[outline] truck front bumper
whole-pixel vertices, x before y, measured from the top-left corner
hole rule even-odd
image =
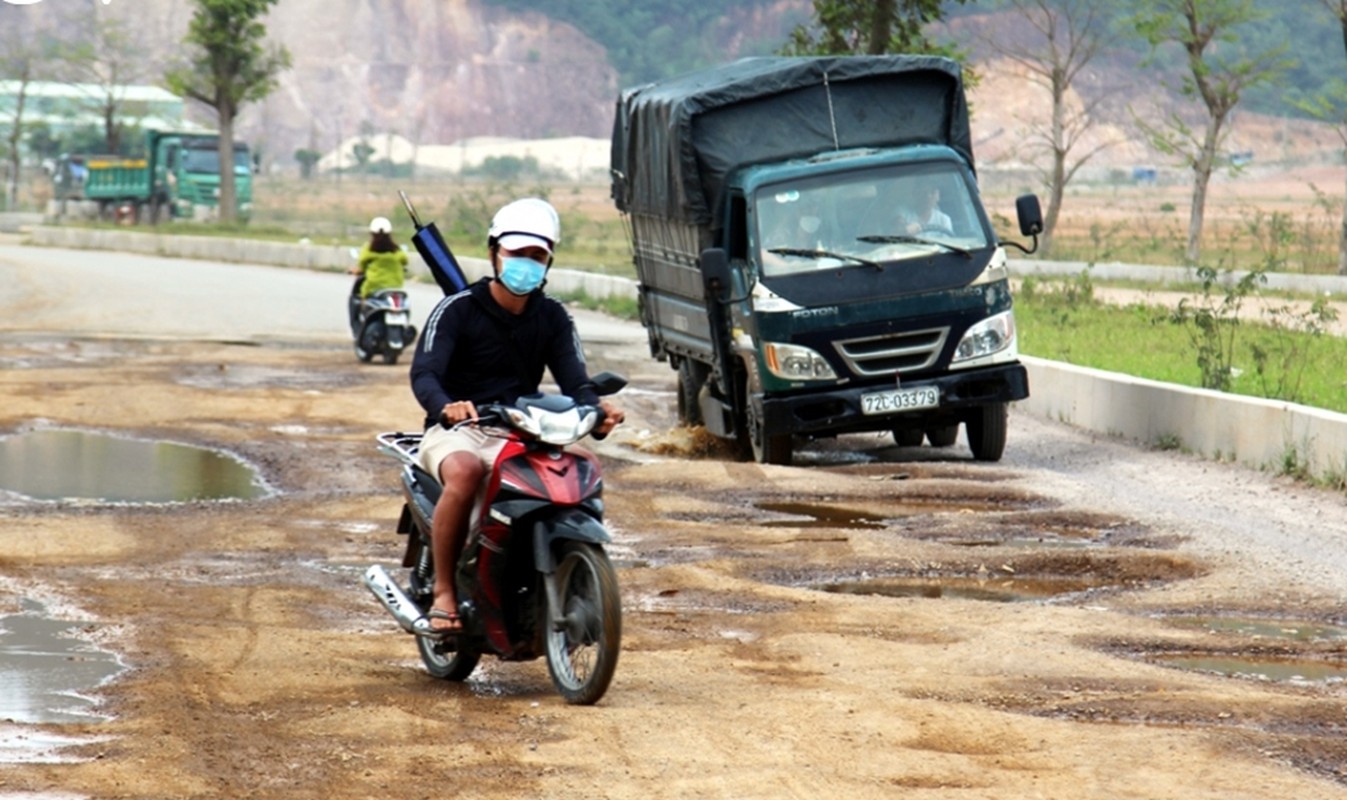
[[[938,407],[880,415],[867,415],[862,412],[861,395],[890,387],[871,385],[852,387],[837,387],[814,391],[762,397],[762,418],[765,429],[775,434],[829,436],[843,433],[891,430],[904,427],[934,427],[962,422],[972,410],[989,404],[1015,401],[1029,397],[1027,372],[1021,363],[1013,363],[958,372],[932,379],[904,381],[902,387],[934,386],[939,389],[940,403]]]

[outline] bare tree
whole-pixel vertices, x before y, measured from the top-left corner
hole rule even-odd
[[[1219,157],[1230,117],[1246,88],[1279,81],[1293,63],[1286,45],[1256,52],[1245,52],[1240,46],[1238,28],[1264,19],[1268,15],[1255,9],[1249,0],[1136,0],[1137,10],[1131,21],[1156,52],[1165,45],[1177,45],[1184,53],[1186,70],[1178,88],[1184,97],[1200,100],[1205,117],[1200,131],[1194,130],[1179,112],[1170,113],[1161,126],[1138,121],[1155,146],[1163,152],[1179,157],[1195,174],[1185,259],[1192,265],[1199,261],[1206,200],[1211,177],[1219,165]]]
[[[95,3],[92,9],[67,12],[62,28],[75,32],[75,38],[59,44],[62,79],[76,88],[84,97],[81,104],[87,110],[98,114],[102,121],[106,152],[114,154],[120,152],[122,132],[125,126],[126,91],[129,85],[145,81],[153,68],[146,59],[147,48],[132,25],[101,10],[103,4]]]
[[[1106,27],[1104,16],[1107,0],[1004,0],[1004,5],[1022,16],[1034,33],[1029,39],[1017,41],[1014,37],[988,36],[983,39],[993,50],[1027,69],[1032,81],[1044,87],[1052,97],[1051,116],[1047,125],[1033,125],[1034,147],[1046,150],[1050,157],[1050,164],[1041,170],[1048,186],[1047,206],[1041,243],[1044,254],[1050,252],[1053,234],[1062,207],[1065,188],[1082,166],[1112,142],[1100,143],[1072,159],[1072,153],[1095,122],[1094,110],[1105,99],[1101,96],[1074,107],[1069,98],[1075,79],[1097,54],[1105,41]]]
[[[0,124],[7,124],[4,142],[7,159],[7,178],[4,196],[6,210],[13,210],[17,205],[22,165],[22,154],[25,109],[29,87],[34,79],[43,56],[42,45],[38,44],[31,32],[18,24],[0,29],[0,79],[10,82],[15,102],[12,114],[6,119],[0,119]]]

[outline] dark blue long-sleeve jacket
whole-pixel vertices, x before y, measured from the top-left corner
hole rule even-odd
[[[538,292],[531,295],[523,312],[517,316],[500,307],[490,295],[490,278],[485,278],[458,293],[444,298],[431,312],[419,340],[410,370],[411,388],[426,413],[426,427],[440,423],[443,407],[449,402],[469,400],[478,405],[491,402],[513,402],[517,397],[537,392],[546,367],[562,392],[583,404],[597,404],[599,398],[588,375],[578,334],[571,317],[559,302]]]

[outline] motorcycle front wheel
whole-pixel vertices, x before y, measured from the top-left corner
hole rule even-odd
[[[563,622],[558,631],[550,626],[546,636],[546,659],[554,686],[568,703],[582,705],[594,704],[604,695],[614,675],[620,650],[621,628],[620,596],[615,572],[603,549],[590,543],[569,541],[562,544],[556,578]]]

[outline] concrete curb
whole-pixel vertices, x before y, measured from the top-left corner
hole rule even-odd
[[[1031,396],[1016,407],[1037,415],[1107,434],[1130,438],[1150,445],[1179,447],[1206,457],[1236,461],[1257,468],[1301,467],[1316,477],[1347,477],[1347,415],[1294,404],[1177,386],[1025,356],[1021,358],[1029,372]],[[264,242],[178,235],[41,226],[32,226],[29,233],[31,244],[66,248],[128,251],[174,257],[343,271],[351,265],[350,247]],[[1017,274],[1075,274],[1088,269],[1097,277],[1172,283],[1196,280],[1191,269],[1015,260],[1010,265]],[[594,298],[636,297],[637,283],[631,279],[555,268],[548,275],[549,290],[562,296],[581,291]],[[1347,293],[1347,278],[1328,276],[1269,275],[1269,287],[1299,291]],[[484,259],[464,258],[459,261],[470,281],[488,274],[489,267]],[[411,262],[424,274],[427,270],[418,257]]]

